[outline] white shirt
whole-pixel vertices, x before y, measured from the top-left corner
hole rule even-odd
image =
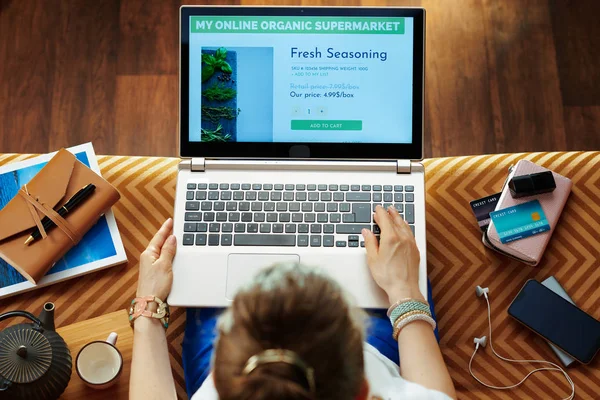
[[[428,389],[418,384],[407,381],[400,376],[399,367],[383,355],[375,348],[368,343],[364,343],[364,354],[365,372],[370,388],[370,396],[377,396],[385,400],[397,399],[408,400],[449,400],[451,398],[445,394],[436,390]],[[211,373],[197,392],[193,395],[191,400],[218,400],[218,394],[215,388]]]

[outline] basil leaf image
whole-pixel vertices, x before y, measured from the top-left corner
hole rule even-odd
[[[220,66],[221,71],[222,71],[225,73],[231,74],[233,71],[230,65],[225,61],[223,61]]]
[[[207,64],[203,65],[201,69],[202,73],[202,82],[204,82],[211,78],[215,71],[215,67],[212,65]]]
[[[219,60],[223,60],[225,59],[227,54],[227,50],[223,47],[218,48],[215,53],[215,58]]]
[[[217,60],[213,55],[209,54],[202,54],[202,62],[207,64],[209,65],[213,65],[217,63]]]

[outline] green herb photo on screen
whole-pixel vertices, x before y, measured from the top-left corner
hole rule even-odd
[[[224,47],[202,49],[202,64],[201,68],[202,82],[201,129],[201,141],[206,142],[224,142],[235,141],[237,134],[237,116],[241,110],[237,106],[237,52],[229,51]]]
[[[227,87],[223,84],[219,83],[213,85],[202,91],[202,96],[206,98],[207,100],[212,101],[225,101],[233,99],[236,96],[237,92],[236,90],[230,87]]]
[[[239,142],[272,141],[273,119],[273,47],[249,47],[221,46],[217,41],[215,45],[199,46],[197,56],[190,58],[190,70],[195,83],[190,90],[190,130],[200,142]]]
[[[205,129],[203,128],[201,133],[202,141],[205,142],[225,142],[230,141],[231,137],[229,134],[224,133],[220,124],[219,124],[216,129],[212,130]]]
[[[212,77],[217,70],[219,70],[227,74],[232,74],[232,69],[229,63],[226,61],[227,51],[225,48],[221,47],[212,54],[203,51],[202,58],[203,67],[202,70],[202,82],[205,82]]]

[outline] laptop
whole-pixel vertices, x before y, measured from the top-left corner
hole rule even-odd
[[[424,186],[423,141],[425,10],[416,8],[230,7],[180,7],[180,156],[174,212],[174,232],[179,243],[173,267],[173,287],[168,301],[175,306],[228,306],[238,290],[261,269],[282,262],[298,262],[320,268],[342,285],[362,308],[387,308],[388,300],[370,277],[361,230],[367,228],[380,233],[372,218],[375,205],[394,205],[410,225],[421,253],[419,289],[426,296],[425,190]]]

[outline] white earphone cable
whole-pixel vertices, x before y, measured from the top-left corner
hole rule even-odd
[[[490,385],[485,383],[475,376],[472,370],[472,363],[480,344],[477,344],[469,362],[469,369],[471,376],[481,384],[491,389],[504,390],[515,388],[523,383],[534,373],[544,371],[560,371],[564,375],[572,390],[571,394],[562,400],[572,400],[575,395],[575,384],[565,370],[553,362],[542,360],[517,360],[504,357],[498,354],[493,347],[491,317],[491,306],[486,292],[484,294],[487,305],[488,322],[489,332],[490,346],[494,355],[502,360],[515,363],[542,363],[552,365],[552,368],[539,368],[530,372],[519,382],[510,386],[501,387]]]

